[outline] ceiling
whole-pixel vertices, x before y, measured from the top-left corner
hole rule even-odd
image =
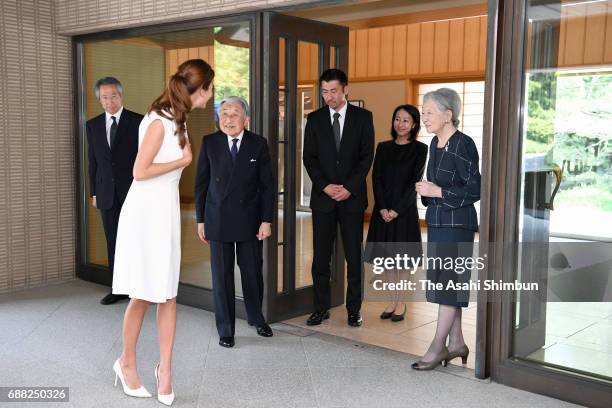
[[[366,19],[370,19],[375,17],[394,16],[400,14],[405,14],[459,7],[470,5],[483,4],[487,4],[486,0],[374,0],[354,0],[346,3],[328,5],[310,8],[288,11],[283,13],[289,15],[326,22],[336,22]]]

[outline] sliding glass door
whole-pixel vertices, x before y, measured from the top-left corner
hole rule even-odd
[[[495,205],[489,204],[487,233],[490,241],[504,244],[495,246],[504,249],[491,256],[490,275],[505,280],[539,284],[539,290],[509,292],[503,300],[489,306],[489,349],[492,353],[492,376],[496,381],[590,406],[612,407],[612,223],[612,85],[612,1],[549,1],[531,0],[526,2],[510,1],[498,2],[499,32],[496,62],[496,102],[494,128],[498,126],[497,141],[492,147],[492,160],[500,164],[491,170],[491,197],[497,197]]]

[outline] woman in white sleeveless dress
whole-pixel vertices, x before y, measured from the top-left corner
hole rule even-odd
[[[149,392],[141,384],[136,367],[136,346],[144,316],[150,303],[157,303],[157,319],[160,348],[160,361],[155,367],[155,375],[158,386],[158,401],[170,406],[174,398],[171,382],[171,365],[176,323],[176,298],[180,272],[181,242],[179,183],[182,170],[192,161],[192,153],[185,126],[188,113],[195,108],[204,108],[212,95],[212,81],[215,73],[206,62],[200,59],[186,61],[179,66],[177,73],[172,76],[164,93],[154,102],[142,121],[139,130],[139,149],[134,168],[134,179],[121,211],[117,235],[113,284],[113,294],[128,294],[131,298],[125,313],[123,327],[123,352],[112,368],[116,372],[115,385],[120,378],[125,394],[136,397],[150,397]]]

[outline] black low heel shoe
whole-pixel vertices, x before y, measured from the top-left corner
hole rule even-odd
[[[380,319],[389,319],[393,316],[393,312],[389,312],[383,311],[380,316]]]
[[[403,314],[398,314],[392,313],[391,320],[391,321],[396,322],[398,322],[404,320],[404,315],[405,317],[407,307],[404,304],[404,309],[402,313]]]

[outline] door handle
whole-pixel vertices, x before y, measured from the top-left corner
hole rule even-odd
[[[550,202],[542,204],[544,208],[550,210],[554,210],[554,207],[553,202],[556,195],[559,189],[563,174],[563,170],[557,165],[555,164],[552,170],[550,170],[554,175],[556,180],[554,188],[550,198]]]

